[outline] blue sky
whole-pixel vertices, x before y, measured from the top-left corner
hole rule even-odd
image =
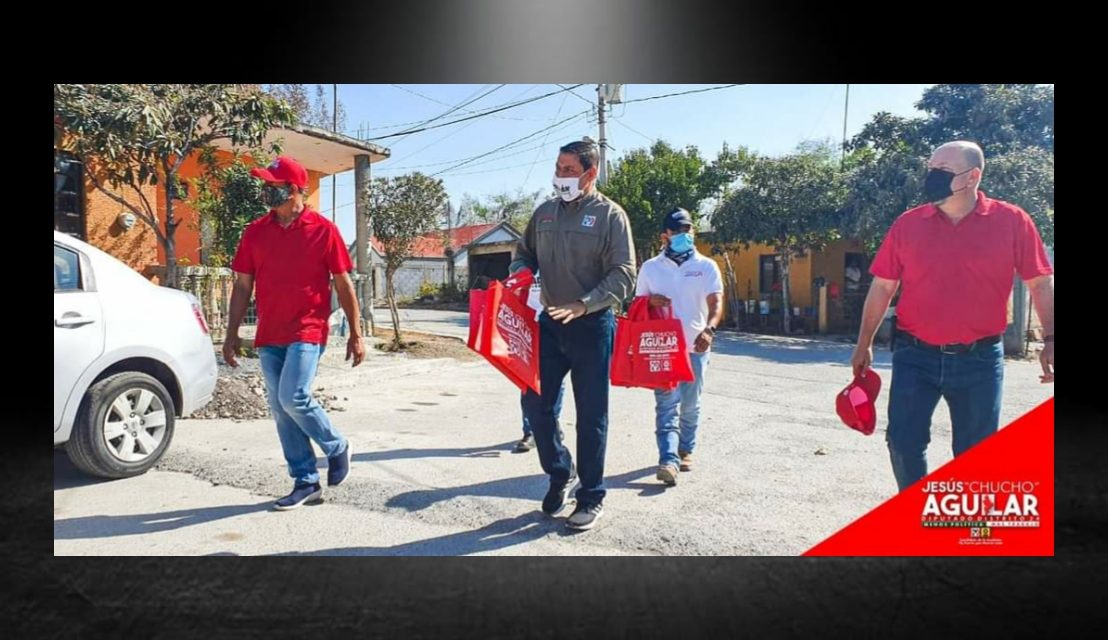
[[[584,115],[596,101],[595,84],[574,89],[575,96],[566,92],[488,116],[401,137],[374,140],[393,151],[390,159],[373,165],[373,176],[393,176],[416,170],[442,179],[456,207],[465,194],[481,197],[502,192],[548,190],[558,146],[586,135],[598,138],[595,114]],[[661,139],[679,147],[695,145],[704,157],[713,158],[725,142],[770,155],[789,153],[802,141],[828,139],[838,143],[842,136],[846,85],[805,84],[797,85],[749,85],[614,106],[608,118],[607,135],[613,161],[629,150],[650,146],[652,139]],[[434,123],[439,124],[470,115],[467,111],[486,109],[560,90],[558,85],[355,85],[339,85],[337,93],[347,112],[346,134],[373,138],[401,132],[478,96],[484,96]],[[902,115],[917,115],[914,104],[930,84],[851,85],[846,135],[852,136],[879,111]],[[336,219],[345,238],[353,240],[353,172],[337,175]],[[720,85],[629,85],[624,85],[624,101],[711,87]],[[456,164],[530,135],[576,115],[580,116],[517,144],[455,168]],[[321,185],[321,213],[331,217],[331,179],[324,179]]]

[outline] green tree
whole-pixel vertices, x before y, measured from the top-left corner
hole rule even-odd
[[[310,114],[301,121],[314,126],[328,130],[337,129],[337,131],[344,131],[346,124],[346,113],[344,104],[334,96],[330,96],[330,91],[319,83],[315,87],[315,99],[312,105]],[[332,109],[337,113],[337,117],[332,113]]]
[[[720,197],[734,183],[750,160],[750,154],[744,149],[732,150],[726,146],[714,162],[708,163],[694,146],[678,149],[663,141],[658,141],[649,149],[634,149],[619,159],[611,171],[606,184],[599,188],[602,192],[624,208],[629,218],[640,261],[644,260],[657,248],[660,216],[674,207],[684,207],[697,219],[701,216],[701,205],[708,199]]]
[[[925,91],[916,107],[925,113],[923,117],[907,118],[879,112],[848,145],[855,159],[850,170],[850,197],[843,211],[842,230],[862,240],[872,253],[896,217],[922,200],[920,189],[928,158],[935,146],[954,140],[971,140],[981,145],[987,157],[983,185],[984,191],[1024,208],[1035,221],[1045,242],[1053,244],[1054,198],[1054,86],[1028,84],[951,84],[934,86]]]
[[[262,90],[285,102],[292,108],[298,123],[332,131],[335,123],[332,114],[332,103],[337,101],[338,131],[346,130],[346,111],[342,100],[335,101],[330,93],[333,89],[317,83],[314,89],[314,98],[310,97],[305,84],[278,84],[258,85],[245,85]]]
[[[926,157],[901,151],[888,152],[880,154],[871,149],[861,149],[850,154],[845,178],[850,186],[846,202],[839,216],[840,222],[839,226],[844,236],[860,239],[869,255],[875,254],[879,244],[896,216],[919,203],[921,198],[922,180],[926,170]]]
[[[401,343],[399,317],[397,309],[394,281],[395,273],[411,255],[416,241],[421,237],[437,230],[448,197],[441,180],[433,179],[421,173],[413,173],[390,178],[375,178],[370,195],[370,204],[372,223],[372,234],[382,245],[385,263],[386,293],[394,328],[394,348],[399,348]]]
[[[924,131],[933,146],[954,139],[970,139],[981,145],[988,156],[999,156],[1024,148],[1038,148],[1054,152],[1054,87],[1050,85],[1024,84],[940,84],[927,89],[916,107],[928,114]]]
[[[262,199],[261,182],[250,175],[251,165],[241,156],[235,158],[231,163],[221,166],[214,154],[206,153],[200,159],[206,169],[205,173],[195,181],[196,188],[193,204],[199,215],[199,227],[205,264],[209,266],[228,266],[233,257],[246,226],[268,210]]]
[[[1045,244],[1052,246],[1054,242],[1054,151],[1032,146],[1013,149],[986,162],[986,187],[990,196],[1014,203],[1026,210],[1036,224]]]
[[[467,194],[463,197],[461,211],[465,213],[464,224],[493,223],[509,222],[518,231],[523,231],[541,198],[544,191],[525,192],[518,188],[515,194],[506,192],[489,195],[482,199]]]
[[[308,124],[313,108],[312,102],[307,92],[305,85],[289,83],[287,84],[250,85],[250,87],[263,90],[274,97],[283,101],[290,106],[298,123]]]
[[[255,89],[233,84],[54,84],[54,114],[64,128],[63,148],[75,154],[89,169],[87,175],[96,189],[127,209],[152,228],[166,255],[166,286],[177,286],[176,230],[182,222],[174,215],[175,201],[181,195],[179,171],[185,160],[194,153],[212,149],[220,140],[237,149],[261,147],[269,129],[293,124],[292,111],[287,104]],[[164,220],[159,214],[159,206],[144,195],[143,186],[165,184]]]

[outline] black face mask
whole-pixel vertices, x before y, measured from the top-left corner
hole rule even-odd
[[[955,177],[968,173],[971,169],[957,174],[948,170],[938,169],[930,169],[926,176],[923,191],[927,202],[934,203],[941,201],[951,196],[954,192],[951,187]]]
[[[264,204],[271,208],[275,208],[283,204],[290,199],[292,195],[290,186],[284,185],[280,185],[266,184],[262,190],[262,199]]]

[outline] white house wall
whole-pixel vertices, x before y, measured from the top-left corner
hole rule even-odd
[[[413,259],[405,262],[394,275],[395,292],[398,298],[411,298],[417,296],[421,285],[426,282],[436,286],[449,282],[449,277],[446,260]],[[381,299],[386,297],[385,287],[386,283],[384,265],[375,265],[375,297]]]

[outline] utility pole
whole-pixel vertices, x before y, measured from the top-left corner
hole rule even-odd
[[[849,105],[849,84],[846,84],[846,95],[844,107],[843,133],[842,138],[842,146],[840,166],[840,171],[842,171],[845,167],[846,138],[847,132],[847,117]]]
[[[606,150],[607,142],[605,130],[605,91],[605,85],[597,84],[598,102],[599,145],[599,167],[598,184],[602,185],[606,183],[607,175]]]

